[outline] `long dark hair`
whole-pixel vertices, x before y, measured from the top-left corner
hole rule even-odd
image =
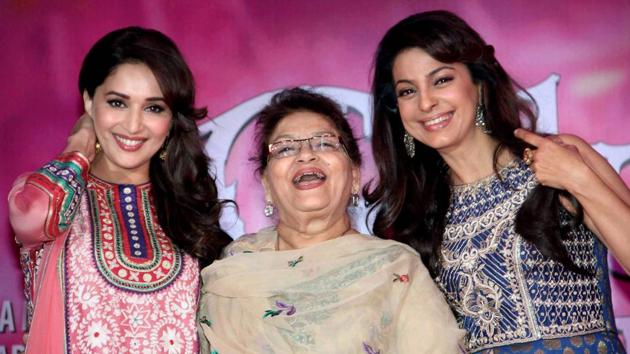
[[[166,233],[178,247],[200,260],[202,266],[210,263],[219,256],[222,249],[232,240],[220,227],[219,221],[222,205],[226,202],[218,200],[215,180],[209,173],[210,159],[204,153],[196,122],[207,115],[207,109],[194,107],[195,95],[195,86],[192,74],[174,42],[159,31],[136,27],[126,27],[109,33],[96,42],[85,57],[79,76],[79,91],[93,97],[97,87],[102,84],[118,65],[129,63],[141,63],[147,65],[155,76],[162,92],[166,103],[172,111],[172,125],[169,134],[165,160],[161,161],[157,154],[152,157],[150,164],[150,175],[159,223]]]
[[[474,82],[482,87],[482,98],[486,108],[486,123],[491,135],[498,143],[493,159],[495,173],[498,169],[498,157],[505,148],[516,156],[522,156],[523,150],[529,145],[514,137],[513,131],[521,125],[521,119],[527,120],[532,130],[536,127],[535,113],[530,105],[535,105],[517,96],[516,88],[522,89],[506,72],[494,56],[494,49],[483,40],[480,35],[458,16],[446,11],[431,11],[413,15],[399,22],[387,32],[377,48],[373,65],[372,93],[373,97],[373,129],[372,142],[373,154],[379,174],[378,182],[373,189],[371,183],[364,187],[363,196],[370,206],[370,213],[376,212],[373,232],[382,237],[389,237],[415,247],[434,276],[439,268],[439,255],[451,196],[448,175],[448,167],[437,151],[415,140],[416,151],[414,159],[407,156],[403,142],[404,129],[396,107],[392,71],[394,60],[402,51],[412,48],[421,49],[442,63],[463,63],[469,71]],[[558,197],[561,191],[538,185],[519,210],[516,220],[516,231],[533,244],[546,256],[558,261],[574,271],[582,272],[571,259],[561,240],[568,237],[568,231],[580,221],[574,219],[568,224],[560,222],[561,205]]]

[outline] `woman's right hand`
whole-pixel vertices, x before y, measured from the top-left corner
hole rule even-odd
[[[94,129],[93,119],[85,112],[79,119],[74,126],[71,134],[68,138],[67,143],[63,153],[75,151],[82,153],[91,162],[93,161],[96,153],[95,145],[96,143],[96,137]]]

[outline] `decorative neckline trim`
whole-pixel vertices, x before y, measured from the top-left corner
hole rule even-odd
[[[116,183],[104,180],[96,176],[91,173],[89,173],[88,177],[90,181],[95,182],[102,186],[110,189],[112,188],[116,188],[119,186],[130,186],[135,187],[141,189],[146,189],[151,187],[151,182],[149,181],[142,183],[137,184],[125,183]]]

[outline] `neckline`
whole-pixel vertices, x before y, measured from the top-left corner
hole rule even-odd
[[[456,184],[450,185],[451,191],[453,195],[463,194],[468,191],[474,191],[490,185],[496,181],[506,181],[509,176],[509,172],[517,168],[520,164],[520,159],[515,158],[499,169],[498,173],[494,172],[489,175],[467,184]]]
[[[90,180],[91,180],[98,183],[98,184],[113,188],[120,186],[127,187],[132,187],[144,189],[144,188],[151,187],[151,181],[149,181],[137,184],[129,183],[117,183],[108,181],[100,178],[91,173],[88,174]]]
[[[297,248],[282,250],[279,249],[279,242],[281,237],[280,237],[279,233],[276,227],[275,232],[275,238],[273,251],[277,252],[290,251],[294,251],[309,248],[329,241],[338,239],[344,236],[357,233],[356,231],[354,232],[349,233],[349,232],[354,230],[352,224],[350,223],[349,227],[339,235],[333,238],[327,239],[323,241],[310,245],[301,248]]]

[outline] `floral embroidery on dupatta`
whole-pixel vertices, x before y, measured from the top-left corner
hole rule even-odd
[[[291,316],[296,313],[296,309],[294,305],[288,304],[286,304],[280,301],[276,301],[275,304],[276,310],[272,309],[266,310],[262,318],[273,317],[277,316],[284,313],[285,316]]]

